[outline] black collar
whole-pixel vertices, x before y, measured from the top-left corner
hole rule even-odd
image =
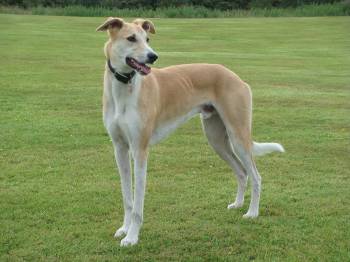
[[[110,61],[108,58],[107,63],[110,70],[113,74],[117,80],[125,84],[130,83],[132,78],[135,76],[136,72],[133,70],[132,72],[128,73],[122,73],[122,74],[117,72],[112,66]]]

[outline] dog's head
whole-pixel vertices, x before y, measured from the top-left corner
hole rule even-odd
[[[145,64],[152,64],[157,60],[158,56],[149,45],[149,34],[155,34],[155,28],[152,22],[148,20],[138,19],[135,20],[131,23],[126,23],[122,18],[109,17],[105,22],[96,29],[96,31],[108,31],[109,39],[105,46],[105,54],[108,59],[113,59],[117,64],[117,69],[123,72],[130,71],[131,68],[144,75],[150,74],[151,68]]]

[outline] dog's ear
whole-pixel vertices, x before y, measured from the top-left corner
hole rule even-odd
[[[148,33],[156,34],[155,33],[155,28],[153,23],[149,20],[139,19],[137,19],[133,21],[133,23],[139,25]]]
[[[98,27],[97,27],[96,31],[105,31],[109,29],[116,28],[122,28],[124,22],[123,19],[114,17],[109,17],[105,22]]]

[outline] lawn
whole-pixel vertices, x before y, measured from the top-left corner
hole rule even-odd
[[[193,119],[160,144],[152,148],[149,163],[144,222],[139,244],[130,248],[121,248],[112,235],[122,222],[123,216],[119,179],[114,162],[112,145],[103,127],[101,110],[102,76],[105,62],[102,50],[107,35],[93,31],[105,18],[89,18],[7,15],[1,14],[0,20],[0,261],[257,261],[350,261],[350,116],[350,17],[294,18],[182,19],[153,19],[158,33],[151,38],[151,44],[160,56],[157,67],[183,63],[207,62],[224,64],[251,85],[254,99],[254,140],[259,141],[276,141],[285,145],[286,153],[265,156],[257,159],[257,164],[263,180],[260,217],[254,221],[241,218],[249,206],[250,193],[248,189],[244,208],[237,210],[227,210],[226,205],[234,200],[236,181],[227,165],[211,150],[202,134],[199,117]]]

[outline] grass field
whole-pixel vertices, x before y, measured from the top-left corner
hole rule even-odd
[[[349,159],[350,105],[350,17],[294,18],[201,19],[195,20],[153,19],[158,33],[150,41],[160,56],[158,67],[181,63],[200,62],[221,63],[233,70],[252,86],[254,97],[254,137],[256,141],[279,141],[285,146],[287,153],[266,156],[256,159],[263,181],[261,216],[255,220],[241,219],[248,207],[250,196],[248,189],[244,208],[237,210],[227,210],[226,205],[234,200],[236,182],[230,169],[208,146],[201,130],[199,118],[193,119],[165,141],[153,148],[150,156],[145,207],[145,220],[138,246],[130,248],[119,248],[119,240],[113,240],[114,230],[122,224],[121,192],[113,158],[112,145],[103,127],[101,113],[102,77],[104,62],[102,50],[106,34],[93,32],[104,18],[94,18],[0,15],[0,226],[0,261],[295,261],[350,261],[350,163]]]

